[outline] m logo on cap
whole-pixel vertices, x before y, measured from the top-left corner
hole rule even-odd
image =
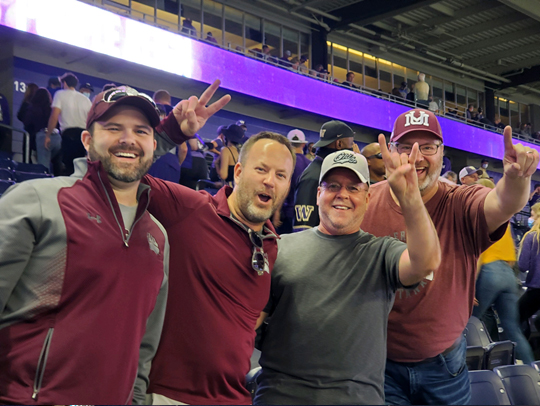
[[[339,154],[334,158],[333,162],[337,164],[349,163],[353,164],[357,164],[357,160],[354,154],[344,152]]]
[[[321,127],[320,134],[320,138],[324,138],[324,135],[326,131],[326,129],[322,128]]]
[[[407,127],[411,125],[423,125],[427,127],[429,127],[429,115],[423,111],[419,111],[420,115],[417,119],[414,114],[414,110],[405,114],[406,122],[403,127]]]

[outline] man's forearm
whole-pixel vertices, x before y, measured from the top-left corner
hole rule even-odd
[[[499,205],[501,212],[508,216],[508,219],[523,208],[527,204],[530,187],[530,177],[524,178],[509,179],[505,176],[497,183],[495,188],[496,196],[499,202]]]

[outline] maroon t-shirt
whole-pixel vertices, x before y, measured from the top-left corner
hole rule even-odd
[[[270,293],[270,273],[259,276],[251,266],[253,246],[246,230],[231,220],[227,199],[232,189],[224,186],[214,197],[205,192],[197,192],[180,185],[146,176],[143,181],[152,187],[152,198],[148,209],[167,229],[170,245],[169,289],[166,313],[160,345],[151,366],[149,393],[156,393],[189,404],[251,404],[251,397],[245,386],[245,376],[250,369],[250,357],[253,351],[256,321],[268,301]],[[271,270],[277,256],[277,243],[271,223],[267,222],[265,228],[268,237],[263,240],[264,250],[267,254]]]
[[[423,279],[416,289],[409,290],[401,289],[397,291],[394,305],[389,317],[388,327],[387,358],[400,362],[416,362],[438,355],[450,347],[462,333],[472,312],[475,283],[475,269],[478,256],[494,242],[503,236],[507,223],[503,224],[497,231],[490,236],[484,213],[484,201],[490,189],[480,186],[458,186],[439,182],[438,192],[426,203],[426,208],[435,226],[439,237],[442,252],[441,266],[434,272],[433,280]],[[392,199],[387,181],[374,184],[370,189],[371,199],[361,229],[376,236],[392,236],[406,242],[405,223],[400,208]]]

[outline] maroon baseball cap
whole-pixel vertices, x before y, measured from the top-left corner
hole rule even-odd
[[[120,86],[103,91],[95,97],[92,105],[87,116],[86,128],[88,129],[93,123],[102,117],[113,107],[124,105],[132,106],[140,109],[147,118],[151,126],[154,128],[160,123],[159,111],[155,103],[150,96],[147,95],[127,86]]]
[[[415,131],[425,131],[431,133],[443,141],[442,131],[439,123],[434,113],[428,110],[420,109],[414,109],[407,112],[403,113],[396,119],[390,139],[390,142],[395,142],[408,133]]]

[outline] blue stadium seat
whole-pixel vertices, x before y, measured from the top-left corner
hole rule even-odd
[[[501,379],[496,373],[492,371],[482,370],[480,371],[470,371],[469,376],[471,384],[471,405],[511,405],[507,392]]]
[[[212,195],[214,195],[217,193],[221,186],[216,182],[211,181],[206,179],[201,179],[197,181],[196,185],[196,189],[197,191],[201,190],[205,190],[206,191]]]
[[[15,182],[7,180],[0,180],[0,196],[11,186],[14,184],[15,184]]]
[[[7,159],[11,160],[12,158],[12,153],[10,152],[0,150],[0,159]]]
[[[8,181],[14,180],[13,172],[11,170],[3,168],[0,168],[0,180],[10,180]]]
[[[489,370],[493,370],[494,368],[506,365],[511,365],[515,364],[515,343],[508,341],[501,341],[499,342],[495,342],[490,344],[486,349],[485,359],[484,364],[484,368]]]
[[[480,346],[467,346],[466,359],[466,363],[469,371],[478,370],[482,370],[484,363],[485,351],[484,347]]]
[[[477,318],[473,316],[471,316],[464,331],[464,334],[467,342],[467,346],[475,346],[488,347],[491,343],[491,339],[483,322]]]
[[[16,163],[10,159],[0,158],[0,168],[11,170],[14,170],[16,165]]]
[[[22,182],[28,180],[42,178],[48,178],[53,176],[47,173],[30,173],[26,172],[14,171],[13,174],[14,180],[17,182]]]
[[[531,362],[531,366],[540,374],[540,361],[536,361],[532,363]]]
[[[50,173],[49,169],[46,167],[40,164],[36,164],[24,163],[17,162],[15,170],[22,172],[31,173]]]
[[[246,387],[249,392],[250,392],[252,398],[252,400],[257,389],[257,384],[256,379],[262,369],[261,367],[251,369],[246,376]]]
[[[532,367],[528,365],[510,365],[506,366],[498,367],[493,370],[501,377],[512,405],[540,405],[540,377],[537,371]]]

